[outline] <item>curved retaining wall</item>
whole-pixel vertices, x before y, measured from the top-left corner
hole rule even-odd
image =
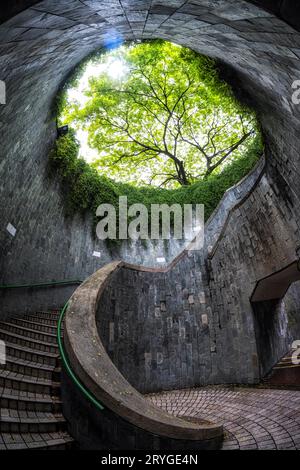
[[[133,386],[143,393],[176,388],[191,387],[212,383],[253,382],[258,381],[258,370],[249,367],[249,361],[242,358],[238,348],[246,339],[248,332],[241,318],[235,318],[239,328],[238,345],[235,344],[230,336],[230,329],[233,325],[230,321],[222,328],[215,320],[211,305],[209,272],[206,259],[216,250],[232,214],[254,192],[264,173],[265,161],[263,157],[252,172],[237,185],[226,192],[220,204],[205,226],[205,249],[201,251],[184,251],[165,269],[150,269],[125,263],[123,267],[113,274],[102,296],[97,322],[99,334],[113,362]],[[244,355],[256,354],[254,337],[247,343]]]
[[[143,393],[172,389],[222,383],[257,383],[260,379],[260,362],[265,362],[257,348],[256,324],[250,299],[256,280],[284,265],[288,246],[293,244],[288,224],[284,224],[278,215],[279,207],[268,205],[273,226],[270,231],[262,210],[258,211],[257,207],[265,207],[266,201],[273,201],[274,190],[267,181],[264,171],[265,164],[263,158],[254,170],[237,186],[227,191],[221,203],[207,224],[205,232],[205,250],[198,252],[184,252],[166,269],[162,270],[126,265],[112,275],[99,303],[98,331],[112,361],[132,385]],[[268,360],[274,365],[296,330],[293,317],[289,326],[289,307],[273,311],[273,319],[268,330],[273,347]],[[287,334],[283,344],[276,323],[286,323]],[[278,231],[289,242],[286,246],[275,241]],[[259,247],[259,236],[267,242],[264,249],[254,249]],[[233,264],[228,268],[224,259],[227,255]],[[233,244],[230,236],[236,237]],[[270,253],[274,253],[274,258],[269,258]],[[254,226],[258,232],[253,233]],[[254,264],[260,258],[260,263]]]
[[[222,439],[223,429],[221,425],[205,422],[196,424],[173,416],[152,405],[130,385],[109,358],[98,334],[96,323],[98,316],[98,306],[102,301],[102,295],[112,274],[117,272],[120,268],[120,263],[116,262],[106,266],[98,271],[77,289],[71,298],[66,312],[64,342],[66,352],[72,369],[80,381],[106,409],[102,411],[97,410],[78,390],[76,386],[64,372],[62,391],[64,414],[68,421],[71,433],[79,442],[82,449],[118,448],[154,450],[183,449],[213,449],[218,447]]]

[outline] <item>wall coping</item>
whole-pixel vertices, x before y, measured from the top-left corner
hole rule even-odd
[[[205,232],[204,237],[205,248],[208,258],[213,258],[215,253],[228,225],[232,213],[244,203],[256,188],[265,172],[266,164],[265,156],[263,155],[251,171],[241,180],[235,185],[227,189],[218,205],[207,221],[204,228]],[[137,271],[159,273],[167,273],[184,257],[190,253],[189,246],[193,244],[193,240],[166,266],[159,268],[143,266],[120,261],[123,267],[129,269]]]
[[[232,214],[236,210],[246,201],[256,188],[265,172],[266,164],[266,157],[263,155],[251,171],[241,180],[237,184],[226,190],[219,204],[208,220],[205,226],[205,246],[207,247],[208,257],[212,258],[216,251],[220,241],[223,237]]]
[[[300,279],[300,260],[298,259],[288,265],[277,271],[272,273],[257,281],[253,292],[250,299],[252,303],[274,300],[278,300],[283,299],[292,283],[299,281]]]
[[[223,425],[208,423],[198,424],[173,416],[154,406],[141,394],[129,384],[110,359],[98,333],[96,321],[97,307],[101,300],[101,296],[114,272],[118,271],[124,264],[117,261],[107,265],[88,278],[75,292],[70,299],[65,317],[64,344],[72,369],[83,384],[103,405],[132,424],[153,434],[170,438],[197,441],[216,439],[223,436]]]

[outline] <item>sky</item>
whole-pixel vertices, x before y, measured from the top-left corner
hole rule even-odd
[[[112,79],[118,80],[125,76],[128,71],[128,68],[125,62],[118,58],[112,57],[108,57],[107,61],[103,63],[88,63],[85,70],[76,87],[69,89],[67,93],[69,101],[78,101],[82,108],[88,100],[88,98],[84,92],[88,89],[89,79],[97,76],[106,71]],[[79,128],[76,132],[76,136],[80,144],[80,156],[90,163],[96,158],[98,154],[97,150],[91,148],[88,144],[88,131]]]
[[[77,103],[82,109],[90,98],[85,94],[89,89],[89,80],[100,75],[104,72],[108,74],[111,79],[118,81],[127,76],[130,71],[129,66],[122,57],[122,45],[118,50],[117,54],[107,54],[105,59],[92,60],[87,63],[83,72],[75,87],[67,89],[67,99],[69,103]],[[98,150],[91,148],[88,143],[88,131],[81,126],[77,128],[75,122],[72,125],[76,133],[76,137],[80,144],[79,151],[79,156],[89,163],[91,163],[100,157]],[[140,168],[139,181],[143,179],[146,184],[153,184],[158,185],[163,183],[165,176],[156,176],[154,181],[152,177],[153,173],[153,167],[149,166]],[[120,169],[120,180],[132,183],[136,183],[136,173],[128,174],[125,168],[123,174]],[[237,114],[236,118],[231,117],[231,123],[227,125],[227,129],[234,131],[236,127],[236,119],[240,119]],[[62,116],[62,124],[69,124],[66,119]],[[232,161],[230,157],[223,165],[229,164]],[[220,117],[227,117],[219,110]],[[207,140],[207,135],[203,135],[203,142]],[[180,150],[186,156],[185,147]],[[98,166],[99,171],[104,168]],[[201,127],[199,131],[201,134]],[[194,163],[198,165],[197,161]],[[194,169],[196,171],[196,165]]]

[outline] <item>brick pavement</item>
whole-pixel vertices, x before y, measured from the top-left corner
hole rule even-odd
[[[218,387],[210,387],[173,391],[147,395],[148,399],[158,406],[177,416],[187,416],[221,422],[224,426],[225,435],[222,449],[233,449],[248,450],[252,449],[269,450],[279,449],[284,450],[300,449],[300,391],[265,389],[237,387]]]

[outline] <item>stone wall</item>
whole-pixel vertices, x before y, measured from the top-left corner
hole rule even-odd
[[[223,440],[223,426],[214,420],[201,420],[197,423],[172,416],[155,407],[133,387],[129,383],[112,362],[97,332],[96,319],[100,319],[97,309],[111,276],[123,266],[124,262],[112,262],[95,273],[79,287],[70,300],[64,319],[64,349],[70,367],[83,387],[88,390],[94,399],[91,403],[65,370],[63,374],[62,392],[64,415],[68,421],[71,435],[79,442],[82,449],[116,448],[157,450],[180,449],[217,449]],[[95,408],[95,400],[99,404]]]
[[[220,242],[224,229],[234,213],[261,180],[264,170],[264,158],[249,176],[225,194],[221,203],[205,226],[205,250],[198,252],[190,252],[181,259],[167,272],[151,272],[126,268],[114,274],[109,286],[103,294],[97,315],[99,319],[98,330],[111,358],[121,372],[139,391],[146,392],[202,385],[209,383],[251,382],[258,379],[257,370],[250,371],[248,357],[256,354],[255,342],[251,320],[244,323],[244,318],[239,312],[238,305],[230,321],[217,319],[216,312],[221,310],[220,306],[213,312],[212,308],[211,281],[211,269],[208,269],[208,253],[212,254]],[[244,351],[239,351],[242,343],[246,344]]]
[[[206,228],[207,244],[203,252],[191,253],[182,258],[170,271],[162,273],[151,273],[125,268],[116,274],[102,298],[99,308],[99,332],[111,358],[127,379],[138,389],[143,392],[221,383],[256,383],[287,351],[293,338],[297,338],[300,323],[294,311],[294,327],[288,325],[286,310],[274,304],[268,306],[268,310],[257,305],[255,311],[249,300],[254,289],[256,280],[286,264],[289,248],[292,255],[298,239],[292,233],[287,219],[282,219],[281,211],[285,212],[283,200],[278,208],[273,186],[264,174],[249,197],[241,204],[231,210],[225,228],[211,246],[212,240],[208,235],[217,233],[217,212]],[[287,297],[296,310],[298,298],[295,293]],[[216,231],[209,230],[211,223]],[[222,203],[218,212],[222,214]]]
[[[157,354],[168,350],[163,338],[153,340],[153,352],[150,338],[141,347],[139,388],[145,387],[146,368],[143,361],[147,361],[148,372],[159,388],[160,379],[166,387],[179,383],[183,386],[208,381],[256,381],[258,376],[258,363],[253,314],[249,299],[255,281],[295,260],[295,249],[299,242],[299,106],[292,105],[292,81],[299,79],[300,35],[294,28],[270,13],[242,0],[174,0],[110,1],[44,0],[0,25],[0,78],[7,83],[7,105],[0,105],[0,124],[3,129],[0,152],[0,258],[0,279],[2,283],[15,283],[84,278],[115,256],[100,246],[103,255],[100,260],[91,255],[98,248],[91,235],[90,217],[68,220],[65,216],[59,182],[48,179],[47,156],[55,138],[55,124],[51,107],[57,90],[68,74],[88,53],[117,39],[128,40],[158,37],[176,42],[223,61],[230,70],[233,80],[258,111],[266,141],[267,172],[253,193],[231,216],[212,256],[182,261],[182,273],[177,267],[168,282],[164,296],[161,285],[156,286],[166,304],[168,320],[176,347],[170,346],[171,357],[184,365],[176,370],[174,364],[157,365]],[[149,281],[146,274],[140,282],[145,289],[149,310],[142,308],[149,333],[153,330],[156,303],[147,290]],[[36,308],[33,297],[20,304],[23,295],[12,299],[9,309]],[[9,222],[17,228],[17,235],[13,237],[5,230]],[[189,340],[175,339],[180,327]],[[128,290],[132,291],[134,277],[131,272],[128,276]],[[199,304],[189,303],[190,295],[199,296]],[[169,377],[167,382],[158,371],[163,371]],[[204,324],[202,315],[207,315],[208,326]],[[138,291],[141,304],[144,291]],[[200,286],[200,273],[204,282]],[[142,325],[142,315],[137,322]]]
[[[299,309],[300,299],[300,283],[299,281],[292,284],[284,298],[282,302],[282,308],[286,315],[290,333],[290,337],[293,339],[299,339],[300,337]]]
[[[274,13],[288,23],[294,27],[299,31],[299,21],[300,7],[299,3],[292,0],[251,0],[251,2],[268,10]]]
[[[294,340],[298,340],[300,336],[299,305],[300,305],[300,284],[299,281],[291,285],[288,291],[282,300],[265,301],[254,305],[254,322],[257,346],[260,365],[260,372],[261,376],[265,376],[271,369],[278,360],[285,356]]]

